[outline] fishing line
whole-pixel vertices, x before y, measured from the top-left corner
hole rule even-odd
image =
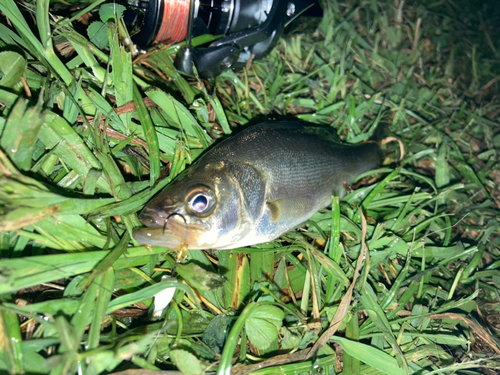
[[[174,212],[167,216],[167,217],[163,226],[163,234],[165,234],[166,226],[167,228],[168,220],[173,216],[179,216],[183,219],[185,227],[185,233],[183,241],[176,255],[175,261],[176,259],[176,261],[172,271],[172,277],[174,277],[176,273],[176,271],[177,265],[187,257],[187,250],[186,243],[188,232],[188,225],[186,220],[184,216],[178,212]]]
[[[163,14],[160,15],[162,21],[155,39],[152,43],[162,43],[164,44],[177,43],[183,40],[188,33],[188,28],[190,13],[190,0],[165,0],[163,3]]]

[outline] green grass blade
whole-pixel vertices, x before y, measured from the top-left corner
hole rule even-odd
[[[395,358],[369,345],[349,340],[345,338],[334,336],[331,340],[337,343],[348,353],[353,357],[363,362],[380,371],[381,373],[389,375],[405,375],[409,373],[399,366]]]

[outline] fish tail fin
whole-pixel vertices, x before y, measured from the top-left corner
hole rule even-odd
[[[384,138],[386,138],[389,134],[389,124],[384,122],[379,122],[381,123],[378,123],[369,140],[376,143],[380,146]]]
[[[368,140],[360,143],[367,144],[371,144],[373,148],[376,148],[375,154],[377,163],[377,165],[381,165],[384,158],[384,155],[380,147],[383,143],[383,141],[387,136],[389,132],[389,124],[385,123],[378,123],[375,129],[372,134]]]
[[[401,161],[405,153],[404,143],[399,139],[395,137],[389,135],[390,131],[389,124],[384,122],[380,122],[376,127],[373,133],[368,142],[376,143],[379,147],[378,151],[378,155],[379,165],[381,164],[384,159],[384,154],[382,151],[381,146],[391,142],[395,142],[399,144],[400,152],[400,156],[399,161]]]

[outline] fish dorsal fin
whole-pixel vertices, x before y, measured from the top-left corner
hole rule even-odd
[[[304,134],[312,134],[320,136],[321,138],[339,143],[342,143],[335,129],[331,127],[327,126],[309,125],[304,125],[298,122],[292,121],[280,121],[278,122],[268,122],[252,126],[250,129],[252,129],[257,132],[264,130],[275,131],[298,131]]]
[[[256,131],[264,129],[283,130],[297,130],[304,129],[304,126],[298,122],[294,121],[278,121],[274,122],[266,122],[255,125],[252,125],[252,126],[248,128]]]

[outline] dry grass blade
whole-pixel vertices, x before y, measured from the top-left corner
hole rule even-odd
[[[405,154],[405,149],[404,144],[399,138],[393,137],[386,137],[380,141],[380,145],[385,145],[389,143],[394,142],[398,143],[400,152],[399,161],[400,161],[404,158]]]
[[[351,284],[339,305],[338,309],[333,318],[328,329],[323,333],[310,350],[308,354],[308,358],[312,356],[324,345],[328,342],[331,336],[333,336],[347,315],[352,301],[352,296],[354,289],[363,261],[367,255],[367,249],[365,244],[367,227],[366,219],[359,206],[358,209],[362,222],[361,247],[357,261],[356,266]]]
[[[490,349],[496,353],[496,354],[500,355],[500,349],[497,344],[493,341],[484,328],[483,328],[477,323],[465,317],[455,313],[445,313],[441,314],[435,314],[428,317],[431,319],[441,319],[439,320],[447,319],[458,320],[462,321],[470,327],[473,334],[476,340],[480,340],[488,345]]]
[[[236,367],[231,369],[231,375],[246,375],[258,370],[268,368],[268,367],[279,366],[292,363],[301,362],[306,360],[311,357],[309,356],[310,349],[305,349],[294,353],[274,356],[273,358],[264,361],[257,364],[250,365],[241,367]]]
[[[366,220],[360,208],[358,209],[362,219],[362,249],[358,257],[353,279],[346,293],[340,302],[339,307],[332,320],[328,329],[321,335],[312,348],[302,350],[298,352],[294,353],[276,356],[258,364],[242,367],[233,368],[231,372],[234,375],[245,375],[257,370],[273,366],[278,366],[291,363],[304,361],[314,356],[319,349],[329,341],[331,336],[333,336],[344,319],[347,315],[351,304],[353,291],[367,250],[365,243],[367,225]]]

